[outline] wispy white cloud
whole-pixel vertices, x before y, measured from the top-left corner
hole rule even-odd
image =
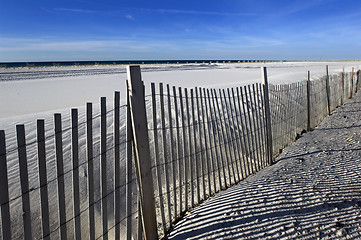
[[[222,12],[204,11],[187,10],[171,9],[139,9],[141,10],[151,12],[163,13],[180,14],[184,14],[203,15],[210,15],[229,16],[254,16],[257,14],[249,13],[240,13]]]
[[[135,20],[135,18],[131,15],[129,14],[125,16],[127,19],[131,20]]]
[[[84,13],[91,14],[95,13],[95,11],[86,9],[80,9],[64,8],[55,8],[53,9],[54,11],[69,12]]]

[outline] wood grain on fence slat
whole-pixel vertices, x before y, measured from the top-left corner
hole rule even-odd
[[[18,153],[19,163],[20,177],[22,197],[22,203],[24,231],[24,239],[32,239],[31,217],[30,202],[29,190],[28,169],[27,157],[26,146],[25,133],[25,129],[24,125],[16,125],[17,135]]]
[[[326,90],[325,88],[326,94],[326,99],[327,107],[328,115],[332,114],[331,113],[330,102],[330,89],[329,76],[329,72],[328,65],[326,65]]]
[[[159,159],[159,142],[157,122],[157,108],[156,97],[155,84],[151,82],[152,102],[153,126],[154,144],[155,167],[157,177],[158,191],[160,207],[161,218],[162,224],[162,228],[164,235],[166,232],[166,223],[164,211],[163,192],[163,187],[161,175],[161,167]]]
[[[67,238],[66,214],[65,195],[64,173],[63,152],[62,133],[62,129],[61,114],[54,114],[55,126],[55,139],[57,170],[58,193],[59,214],[60,232],[60,237],[62,240],[66,240]]]
[[[198,124],[197,125],[198,133],[198,137],[197,137],[199,144],[199,154],[196,155],[199,155],[200,169],[201,174],[200,174],[202,189],[202,194],[203,196],[199,199],[198,203],[206,197],[206,193],[205,178],[207,174],[205,174],[206,167],[205,166],[205,160],[204,158],[206,149],[203,149],[203,142],[202,129],[202,125],[203,117],[201,120],[201,108],[204,106],[200,106],[199,95],[199,91],[200,93],[201,89],[195,88],[195,92],[197,116],[197,120]],[[207,178],[209,178],[208,175]]]
[[[231,122],[231,117],[229,107],[230,107],[228,103],[227,102],[227,98],[224,88],[222,91],[223,95],[223,99],[222,97],[221,90],[220,92],[220,96],[222,104],[222,113],[225,119],[226,119],[225,124],[224,126],[228,144],[229,154],[229,163],[231,166],[233,180],[235,185],[239,180],[237,178],[239,175],[237,166],[235,171],[234,163],[237,162],[236,152],[236,148],[234,143],[236,138],[232,136],[231,129],[231,123],[233,126],[234,122],[232,120]],[[232,149],[234,150],[232,152],[231,148]],[[237,175],[236,173],[237,170]]]
[[[265,134],[264,130],[265,130],[264,118],[263,101],[262,97],[263,93],[262,90],[262,86],[259,82],[256,86],[256,90],[258,95],[257,97],[258,113],[259,118],[258,119],[260,128],[260,132],[262,148],[262,166],[263,168],[267,166],[266,163],[266,149],[265,138]]]
[[[149,141],[149,137],[147,121],[145,95],[145,87],[141,77],[140,66],[128,66],[127,69],[128,84],[129,98],[129,104],[131,108],[132,127],[133,133],[134,150],[135,162],[138,179],[137,183],[139,183],[141,208],[144,237],[147,240],[158,238],[155,208],[154,191]]]
[[[259,157],[259,168],[261,169],[264,167],[262,163],[263,163],[263,161],[262,156],[263,158],[262,149],[261,126],[259,122],[260,117],[262,117],[259,115],[258,96],[258,84],[254,84],[252,85],[253,91],[253,99],[255,111],[254,115],[255,125],[257,136],[257,141]],[[256,87],[257,85],[257,89]]]
[[[184,184],[184,199],[185,199],[184,203],[185,205],[184,210],[188,210],[188,161],[189,156],[188,147],[188,142],[186,124],[186,115],[184,106],[183,101],[182,90],[180,87],[179,89],[180,107],[182,123],[182,130],[183,150],[183,154],[181,159],[183,160],[183,164]]]
[[[11,224],[9,204],[9,194],[7,166],[7,160],[5,131],[4,130],[0,130],[0,184],[0,196],[1,216],[1,220],[2,239],[11,239]]]
[[[41,210],[42,217],[41,215],[42,225],[42,234],[43,239],[50,239],[50,235],[49,212],[48,192],[47,177],[46,159],[45,136],[45,120],[37,120],[37,138],[38,160],[39,179],[40,187]]]
[[[222,169],[223,177],[223,181],[224,185],[222,185],[221,190],[226,189],[229,184],[228,185],[228,180],[226,174],[226,166],[225,160],[223,147],[225,150],[225,144],[224,137],[222,140],[221,134],[219,129],[222,128],[222,124],[221,115],[219,115],[219,105],[216,94],[216,90],[212,89],[210,91],[213,104],[212,106],[214,119],[212,122],[214,123],[213,127],[214,131],[216,131],[215,135],[217,136],[217,140],[215,140],[215,145],[216,147],[218,142],[219,153],[218,158],[217,156],[219,162],[221,163],[220,166]]]
[[[86,144],[87,150],[87,162],[88,184],[88,190],[89,224],[89,236],[90,240],[94,240],[95,238],[95,227],[94,204],[94,162],[93,157],[94,159],[93,152],[93,119],[92,121],[93,116],[92,103],[87,103],[86,106],[86,136],[87,142],[86,140],[87,146]]]
[[[267,138],[267,147],[268,163],[269,165],[272,164],[273,154],[272,135],[271,122],[270,106],[269,97],[268,83],[267,68],[265,67],[262,68],[263,72],[263,91],[264,95],[265,115],[266,120]]]
[[[212,196],[211,185],[211,166],[210,168],[211,161],[209,152],[209,148],[208,143],[209,139],[207,137],[207,133],[206,126],[207,122],[206,117],[204,112],[206,107],[205,103],[203,99],[203,90],[205,89],[200,88],[199,91],[200,107],[199,105],[200,117],[202,120],[202,131],[204,139],[204,141],[202,139],[200,143],[204,142],[204,150],[204,154],[202,154],[203,158],[202,160],[206,166],[205,172],[206,171],[207,173],[207,180],[208,196]],[[206,198],[207,194],[206,190],[206,186],[204,184],[204,198]]]
[[[195,111],[196,107],[194,99],[195,99],[194,93],[194,89],[191,89],[191,112],[192,116],[193,136],[193,143],[194,149],[193,160],[191,165],[193,169],[193,172],[191,168],[191,170],[195,175],[196,181],[197,201],[193,200],[196,201],[192,204],[197,205],[200,201],[200,183],[199,179],[200,175],[199,172],[199,168],[202,168],[202,165],[200,163],[199,152],[197,144],[197,137],[198,139],[197,131],[198,123],[197,125]]]
[[[120,239],[121,234],[120,233],[120,226],[121,202],[121,193],[120,188],[121,182],[120,175],[121,177],[120,160],[120,145],[119,147],[120,141],[120,103],[120,92],[116,91],[114,94],[114,101],[113,124],[114,122],[113,128],[114,156],[114,215],[115,235],[115,239]],[[126,222],[126,230],[128,235],[128,222]],[[126,216],[128,221],[128,213],[126,207]],[[126,185],[127,187],[127,182]]]
[[[72,109],[71,112],[71,116],[72,126],[71,124],[72,132],[72,150],[73,172],[73,213],[74,223],[75,239],[80,240],[81,238],[81,233],[80,210],[80,206],[79,183],[79,148],[78,144],[79,140],[78,135],[78,110],[76,109]]]
[[[215,110],[214,100],[213,95],[213,91],[209,89],[207,89],[207,98],[208,96],[210,115],[209,113],[210,118],[211,118],[209,122],[211,122],[210,127],[209,133],[213,135],[214,148],[215,152],[215,160],[218,172],[219,191],[223,190],[227,184],[226,183],[225,171],[222,164],[222,156],[221,142],[219,139],[218,125],[216,120],[217,116]],[[224,185],[222,185],[222,181],[221,170],[223,174],[223,179]]]
[[[191,207],[195,206],[194,205],[194,186],[193,182],[194,178],[192,168],[192,157],[194,153],[193,149],[192,140],[191,122],[190,117],[191,119],[190,113],[189,100],[188,95],[188,91],[186,87],[184,90],[185,91],[186,109],[186,117],[187,121],[188,137],[187,135],[189,148],[188,157],[188,161],[186,161],[186,171],[189,171],[190,175],[189,173],[190,180],[189,178],[188,184],[190,184],[190,193],[191,201],[190,199]],[[188,210],[188,205],[187,208]]]
[[[171,226],[172,220],[171,214],[170,189],[170,185],[169,174],[168,174],[170,166],[172,166],[168,163],[170,162],[169,158],[169,154],[167,141],[167,137],[165,121],[166,116],[165,113],[165,108],[164,103],[165,105],[163,83],[159,83],[160,104],[160,116],[162,133],[163,149],[163,160],[164,164],[163,165],[165,177],[166,196],[167,202],[167,211],[169,226]]]
[[[177,217],[180,216],[183,211],[182,204],[183,206],[183,201],[182,182],[182,166],[181,162],[182,156],[181,137],[180,130],[180,125],[178,105],[176,87],[173,86],[174,105],[176,126],[176,143],[177,147],[178,175],[179,195],[179,205],[178,210],[179,208],[179,213],[175,211]],[[179,101],[182,101],[181,97]]]
[[[101,172],[100,170],[101,176],[101,195],[102,217],[102,224],[103,232],[102,236],[104,240],[108,240],[108,228],[107,197],[107,155],[107,122],[106,99],[105,97],[101,97],[100,102],[101,113],[100,120],[100,164]]]
[[[233,87],[232,89],[227,88],[227,93],[229,101],[228,102],[230,111],[228,115],[229,115],[233,130],[231,131],[232,135],[233,142],[235,163],[238,180],[240,182],[243,178],[242,167],[241,163],[243,159],[241,156],[241,149],[239,144],[240,138],[240,133],[237,116],[237,109],[235,104],[234,106],[235,94],[234,96],[234,91]]]
[[[246,112],[245,118],[246,116],[246,121],[248,124],[246,125],[248,130],[248,141],[250,152],[250,159],[252,174],[256,172],[257,170],[255,164],[257,160],[254,143],[251,119],[251,111],[248,96],[249,98],[249,93],[247,90],[247,86],[244,86],[244,103],[246,108],[245,114]]]
[[[260,149],[259,142],[259,137],[257,134],[258,131],[256,123],[256,117],[257,111],[255,103],[255,87],[253,83],[251,87],[251,85],[248,85],[248,89],[249,95],[250,93],[249,100],[250,108],[252,116],[250,116],[252,119],[251,123],[253,130],[253,134],[254,144],[256,159],[256,168],[258,172],[261,168],[261,163],[260,165],[261,159]]]
[[[266,134],[267,128],[266,130],[266,125],[264,104],[264,98],[263,100],[264,95],[263,91],[262,84],[259,84],[259,97],[260,115],[262,116],[260,119],[260,124],[262,125],[262,129],[261,133],[264,144],[263,150],[264,158],[263,166],[266,167],[267,165],[267,146],[266,141],[267,143],[266,136],[267,136]]]
[[[203,89],[204,96],[205,100],[205,118],[207,123],[208,131],[205,131],[208,133],[209,141],[209,151],[210,161],[212,168],[213,183],[214,193],[218,192],[216,185],[217,185],[216,176],[216,169],[218,169],[218,173],[219,191],[222,187],[221,184],[220,169],[218,165],[217,154],[213,152],[217,150],[216,146],[215,137],[213,139],[212,136],[216,136],[212,130],[212,113],[210,107],[211,109],[211,103],[209,95],[209,90]]]
[[[169,134],[170,142],[170,150],[171,152],[170,157],[170,161],[168,161],[172,163],[172,176],[173,196],[173,203],[174,211],[173,218],[174,220],[177,216],[177,198],[176,177],[176,172],[177,168],[176,163],[177,165],[176,154],[176,148],[174,136],[173,122],[172,111],[172,104],[171,97],[170,88],[169,84],[167,84],[167,88],[168,112],[169,128],[170,136]],[[172,220],[171,219],[170,224],[171,225],[172,224]]]
[[[240,133],[244,131],[241,128],[240,118],[242,113],[241,112],[239,107],[237,103],[238,96],[235,95],[235,90],[233,87],[231,90],[232,98],[232,100],[230,104],[233,104],[234,114],[232,121],[237,126],[236,130],[236,136],[237,142],[236,140],[239,163],[239,173],[240,171],[239,179],[241,180],[245,179],[246,175],[245,170],[246,169],[245,164],[245,159],[244,154],[245,154],[242,141],[243,137]]]
[[[129,100],[129,90],[127,91],[126,124],[126,180],[125,178],[126,186],[126,240],[132,240],[132,172],[133,160],[132,156],[133,150],[133,138],[132,127],[130,107]],[[141,215],[139,199],[139,192],[138,195],[138,202],[137,200],[138,208],[138,221],[141,222]],[[120,209],[116,210],[120,212]],[[117,198],[121,196],[116,196]],[[129,86],[126,87],[129,89]]]
[[[350,81],[350,98],[354,97],[353,96],[354,82],[354,68],[352,68],[351,76]]]
[[[246,175],[247,176],[249,176],[251,173],[250,162],[250,155],[249,136],[248,129],[246,125],[246,123],[245,114],[246,114],[244,106],[243,93],[242,87],[241,87],[237,88],[237,90],[238,106],[240,114],[239,120],[240,118],[240,123],[242,127],[242,134],[243,134],[242,138],[242,142],[244,154],[246,158],[245,162],[246,168],[245,167]]]
[[[311,129],[311,90],[310,75],[310,71],[308,71],[307,74],[307,92],[306,90],[307,98],[307,131],[310,131]]]

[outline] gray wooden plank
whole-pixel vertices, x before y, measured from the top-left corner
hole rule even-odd
[[[1,213],[1,217],[0,222],[1,220],[2,239],[4,240],[11,239],[11,224],[9,204],[9,189],[8,180],[7,165],[6,142],[5,132],[4,130],[0,130],[0,184],[0,199]]]
[[[94,167],[93,144],[93,116],[92,103],[87,103],[86,106],[86,136],[87,142],[86,140],[87,154],[87,162],[88,184],[88,195],[89,227],[89,236],[90,240],[95,240],[95,226],[94,203]]]
[[[158,190],[160,209],[161,214],[162,226],[163,234],[165,234],[167,230],[166,223],[165,213],[164,210],[163,187],[161,173],[162,173],[161,169],[160,158],[160,149],[159,144],[157,116],[157,103],[155,85],[154,83],[151,83],[152,101],[153,125],[154,145],[155,167],[157,178]]]
[[[154,239],[158,238],[155,208],[154,193],[153,180],[151,166],[151,158],[149,144],[148,127],[147,122],[144,91],[145,92],[144,84],[141,78],[140,66],[127,66],[127,72],[128,82],[129,84],[131,113],[132,121],[133,137],[135,149],[135,157],[138,168],[139,183],[141,191],[140,192],[144,234],[146,239]]]
[[[62,127],[61,114],[56,113],[58,114],[54,114],[55,128],[55,145],[56,149],[57,181],[58,198],[59,210],[60,234],[60,238],[63,240],[67,239],[66,213],[65,196],[64,173],[63,158],[63,154],[62,131]]]
[[[100,158],[101,164],[100,162],[101,174],[101,193],[102,219],[102,223],[103,233],[102,235],[104,240],[108,240],[108,216],[107,205],[108,207],[107,200],[107,180],[108,182],[107,175],[107,118],[106,103],[106,99],[105,97],[101,97],[100,102],[101,111],[100,128]]]
[[[80,205],[79,182],[79,149],[78,126],[78,111],[77,109],[73,109],[71,110],[72,132],[72,150],[73,172],[73,210],[74,224],[75,238],[76,240],[80,240],[81,238],[81,232],[80,209]]]
[[[38,163],[39,177],[40,189],[41,209],[42,219],[41,217],[42,223],[42,235],[43,239],[50,239],[50,232],[49,213],[48,190],[47,179],[46,156],[45,133],[45,124],[44,120],[37,120],[37,133]]]
[[[166,116],[165,113],[165,109],[164,90],[163,83],[159,83],[160,104],[160,114],[161,122],[163,150],[163,157],[164,165],[163,163],[165,178],[166,195],[167,205],[167,214],[169,226],[170,227],[172,222],[171,211],[170,188],[169,171],[171,167],[169,158],[169,152],[167,140],[167,136],[166,129],[165,120]]]

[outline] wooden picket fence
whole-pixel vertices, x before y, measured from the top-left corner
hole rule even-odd
[[[336,108],[353,96],[360,87],[359,79],[360,71],[329,76],[327,67],[325,77],[310,82],[310,72],[306,81],[289,84],[277,85],[268,84],[266,68],[263,68],[263,83],[225,89],[182,88],[161,84],[151,84],[151,93],[146,96],[139,66],[128,66],[127,102],[121,106],[119,91],[114,94],[113,106],[109,109],[105,98],[101,98],[99,108],[88,102],[85,109],[72,109],[69,117],[55,114],[53,124],[38,119],[36,133],[26,134],[24,125],[16,125],[16,141],[8,140],[4,131],[0,129],[0,184],[1,228],[0,235],[2,239],[155,239],[164,237],[174,224],[184,213],[216,193],[229,187],[271,164],[276,155],[286,146],[294,141],[298,135],[315,127]]]

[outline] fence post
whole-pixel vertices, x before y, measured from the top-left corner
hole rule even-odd
[[[157,239],[157,229],[155,209],[154,192],[153,181],[151,169],[151,162],[146,114],[144,86],[141,76],[140,66],[128,66],[127,69],[129,100],[131,114],[134,144],[135,148],[135,161],[137,166],[139,179],[141,207],[143,230],[144,228],[144,236],[146,240],[150,240]]]
[[[311,129],[310,125],[311,115],[311,110],[310,93],[310,71],[308,71],[307,74],[307,131],[310,131]]]
[[[342,82],[342,88],[341,101],[341,105],[345,104],[344,103],[344,79],[345,73],[344,72],[344,68],[343,66],[342,76],[342,80],[341,78]]]
[[[356,94],[358,90],[359,80],[360,74],[360,70],[358,70],[356,74],[356,81],[355,88],[355,92]]]
[[[19,163],[20,177],[22,197],[22,202],[23,206],[22,209],[23,213],[24,235],[24,240],[32,239],[31,215],[30,193],[29,189],[28,168],[28,164],[26,146],[25,128],[24,125],[16,125],[17,138]]]
[[[350,81],[350,87],[351,89],[350,94],[350,98],[354,97],[353,96],[354,80],[353,82],[354,74],[354,68],[352,68],[352,71]]]
[[[1,223],[1,227],[2,239],[11,239],[11,224],[9,202],[9,192],[8,181],[7,166],[6,147],[6,143],[5,134],[4,130],[0,130],[0,184],[0,199],[1,213],[1,217],[0,221]]]
[[[267,69],[266,67],[262,67],[263,76],[263,80],[262,84],[263,84],[264,95],[264,99],[266,127],[266,131],[267,137],[266,136],[267,146],[267,155],[268,163],[271,164],[272,164],[273,151],[272,140],[271,118],[270,110],[269,93],[268,82]]]
[[[330,92],[329,77],[329,72],[328,65],[326,65],[326,89],[327,103],[328,115],[332,114],[331,113],[330,102]]]

